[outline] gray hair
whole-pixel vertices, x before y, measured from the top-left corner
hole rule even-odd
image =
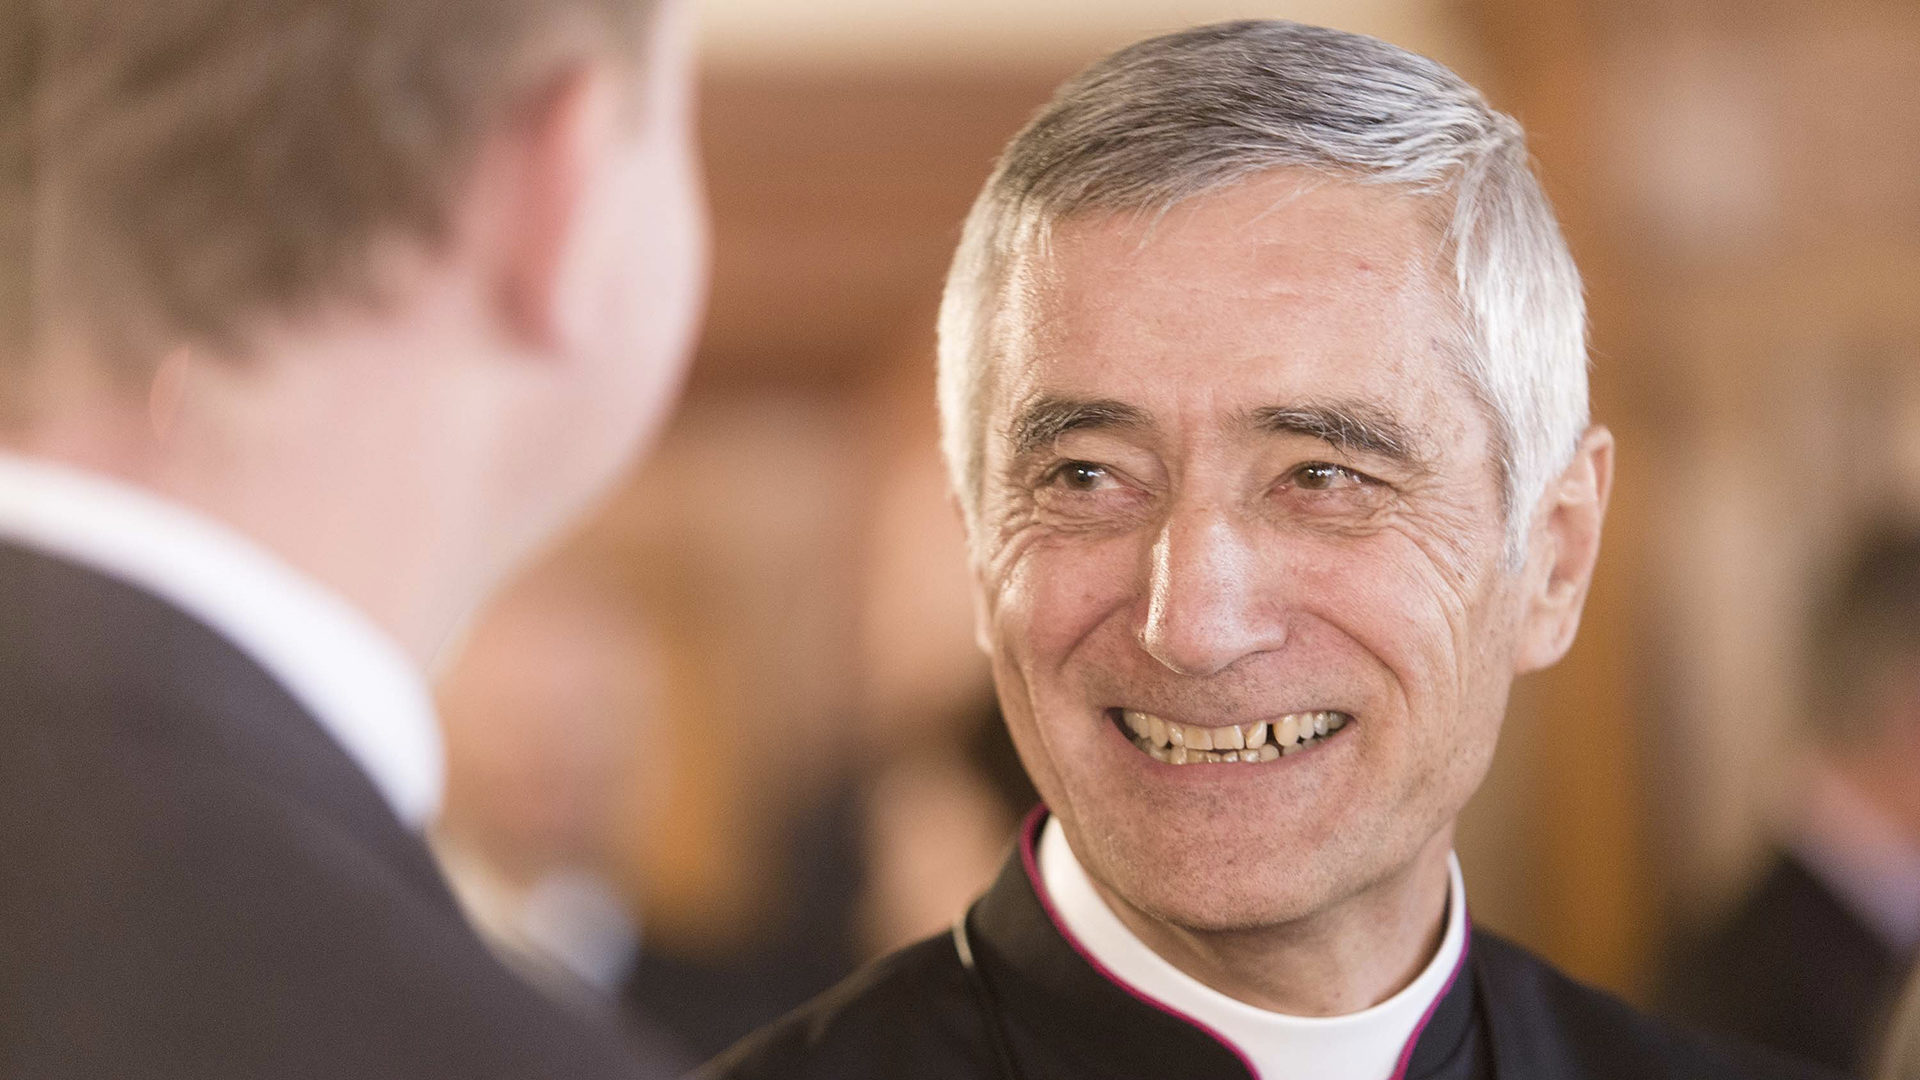
[[[988,364],[1016,265],[1026,252],[1044,251],[1053,224],[1084,214],[1160,214],[1173,205],[1280,168],[1300,168],[1358,182],[1398,186],[1434,200],[1442,207],[1461,320],[1463,374],[1493,422],[1511,560],[1523,556],[1532,504],[1570,459],[1588,423],[1586,318],[1581,282],[1547,199],[1530,168],[1522,132],[1515,120],[1490,108],[1479,92],[1442,65],[1370,37],[1283,21],[1241,21],[1196,28],[1134,44],[1072,78],[1010,143],[973,206],[947,280],[939,321],[939,394],[944,450],[952,482],[973,530],[982,479]]]

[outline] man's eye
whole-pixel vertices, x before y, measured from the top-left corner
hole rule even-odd
[[[1289,476],[1290,485],[1303,490],[1320,491],[1332,490],[1366,483],[1368,479],[1353,470],[1327,462],[1311,462],[1297,467]]]
[[[1093,491],[1112,478],[1111,473],[1104,466],[1082,461],[1071,461],[1056,467],[1048,478],[1050,484],[1073,491]]]

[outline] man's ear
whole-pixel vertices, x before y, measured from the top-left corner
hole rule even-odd
[[[1613,480],[1614,440],[1608,429],[1595,425],[1584,434],[1573,460],[1545,492],[1535,511],[1537,519],[1525,579],[1526,591],[1514,667],[1522,673],[1550,666],[1564,656],[1574,639],[1599,552],[1603,522]]]
[[[591,185],[609,145],[620,106],[618,89],[603,71],[593,67],[576,67],[554,77],[519,102],[483,157],[476,189],[483,193],[477,210],[496,219],[478,226],[490,249],[482,253],[502,327],[516,343],[537,353],[562,350],[576,333],[564,288],[569,251],[580,239],[580,218],[591,195]]]

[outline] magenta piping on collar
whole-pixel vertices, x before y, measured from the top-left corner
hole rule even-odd
[[[1389,1080],[1405,1080],[1416,1045],[1440,1005],[1448,996],[1465,967],[1467,957],[1470,953],[1472,930],[1471,914],[1469,909],[1463,913],[1463,938],[1461,951],[1454,968],[1440,991],[1429,1005],[1412,1031],[1401,1053],[1396,1068]]]
[[[1260,1080],[1260,1074],[1251,1061],[1241,1050],[1213,1028],[1194,1018],[1145,995],[1115,975],[1074,937],[1055,908],[1037,866],[1037,841],[1041,825],[1048,815],[1048,808],[1043,803],[1032,810],[1023,824],[1020,845],[1022,864],[1037,897],[1054,927],[1080,957],[1102,977],[1141,1003],[1185,1023],[1210,1037],[1235,1057],[1253,1080]]]

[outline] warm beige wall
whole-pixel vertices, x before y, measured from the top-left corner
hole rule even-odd
[[[929,66],[961,68],[1076,66],[1090,57],[1143,37],[1190,25],[1238,18],[1281,17],[1373,34],[1460,66],[1471,66],[1469,43],[1453,5],[1442,0],[1289,0],[1266,3],[1230,0],[877,0],[817,0],[799,5],[788,0],[700,0],[707,63],[720,69],[879,68],[922,70]]]
[[[1809,606],[1861,529],[1882,518],[1917,519],[1920,515],[1920,188],[1911,166],[1920,143],[1920,99],[1911,76],[1920,62],[1920,7],[1871,0],[1782,5],[1729,5],[1717,0],[1670,0],[1658,20],[1615,15],[1596,59],[1602,90],[1595,98],[1596,196],[1623,262],[1624,329],[1610,342],[1616,403],[1637,430],[1620,442],[1624,477],[1641,490],[1648,576],[1634,600],[1643,655],[1636,660],[1646,724],[1643,757],[1656,784],[1668,883],[1681,915],[1697,917],[1742,884],[1772,832],[1790,828],[1808,731],[1821,720],[1804,696],[1804,620]]]

